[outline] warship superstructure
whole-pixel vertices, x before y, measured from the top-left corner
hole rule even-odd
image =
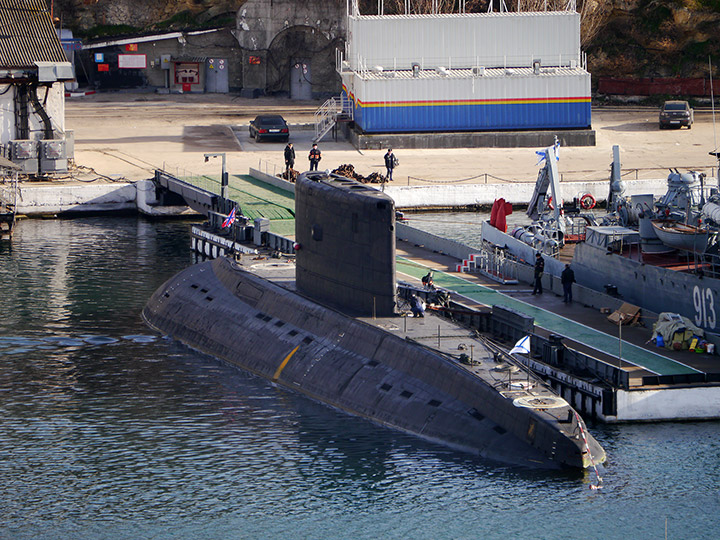
[[[615,147],[606,213],[595,215],[581,204],[561,204],[556,148],[551,147],[544,150],[545,164],[539,174],[534,195],[527,212],[533,223],[507,232],[485,222],[482,227],[482,240],[493,246],[501,246],[520,260],[533,261],[535,253],[541,253],[545,260],[545,272],[559,276],[566,263],[570,263],[578,284],[600,292],[609,292],[627,302],[656,313],[667,312],[677,313],[691,320],[695,325],[711,335],[720,333],[720,259],[718,232],[720,228],[720,193],[717,186],[706,186],[707,179],[703,173],[671,170],[667,182],[667,193],[657,198],[650,194],[624,196],[625,187],[620,174],[619,148]]]

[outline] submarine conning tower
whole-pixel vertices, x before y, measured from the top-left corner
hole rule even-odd
[[[395,214],[394,201],[383,192],[351,179],[330,173],[314,171],[301,174],[297,180],[295,193],[296,215],[296,285],[299,292],[319,302],[331,305],[350,314],[361,316],[392,316],[395,312],[396,299],[395,264]]]

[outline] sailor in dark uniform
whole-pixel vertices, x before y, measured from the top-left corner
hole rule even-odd
[[[564,294],[564,303],[572,304],[572,285],[575,281],[574,271],[570,268],[570,264],[566,264],[565,268],[561,274],[561,282],[563,286]]]
[[[288,143],[284,150],[284,156],[286,167],[286,171],[289,180],[289,170],[294,168],[294,165],[296,156],[294,148],[292,143]]]
[[[424,317],[425,306],[423,301],[416,295],[413,294],[411,297],[411,311],[415,317]]]
[[[542,283],[541,279],[544,271],[544,260],[541,254],[537,252],[536,256],[536,260],[534,270],[534,288],[532,294],[542,294]]]
[[[318,147],[317,144],[313,144],[312,148],[309,153],[310,171],[317,171],[319,162],[322,158],[321,157],[321,152]]]

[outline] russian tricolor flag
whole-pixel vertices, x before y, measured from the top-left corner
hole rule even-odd
[[[235,222],[236,216],[236,210],[234,207],[229,214],[223,222],[221,227],[226,228],[230,226]]]

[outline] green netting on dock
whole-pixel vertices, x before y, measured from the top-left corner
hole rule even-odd
[[[618,338],[604,333],[551,312],[509,296],[495,290],[446,273],[432,268],[434,285],[454,291],[479,303],[489,306],[497,305],[513,309],[534,317],[536,325],[584,344],[610,355],[618,355]],[[660,375],[668,375],[698,373],[695,369],[627,342],[622,343],[622,360],[644,368]],[[430,268],[399,256],[396,263],[398,271],[417,278],[424,276]]]

